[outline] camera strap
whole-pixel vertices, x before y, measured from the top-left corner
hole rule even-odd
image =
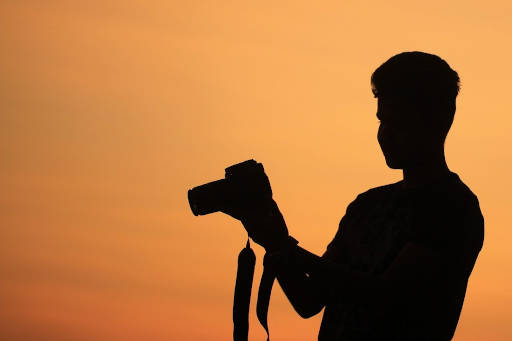
[[[265,266],[266,254],[263,263],[263,271],[259,286],[257,302],[256,310],[258,319],[260,323],[264,328],[267,334],[267,341],[269,341],[269,333],[267,319],[271,293],[273,285],[276,275],[274,271],[269,266]]]
[[[245,248],[239,253],[237,274],[235,287],[233,307],[233,318],[234,328],[233,335],[234,341],[247,341],[249,324],[248,320],[250,300],[255,262],[255,255],[253,251],[250,247],[250,243],[248,238]],[[258,320],[265,330],[267,334],[267,341],[269,341],[268,319],[267,318],[272,288],[276,277],[275,271],[267,260],[267,254],[265,254],[263,262],[263,271],[258,291],[256,311]],[[290,236],[290,242],[295,245],[299,242]]]
[[[248,318],[250,301],[254,271],[256,257],[253,251],[250,247],[250,243],[248,238],[246,245],[246,247],[241,250],[238,257],[238,264],[233,303],[233,323],[234,327],[233,332],[233,337],[234,341],[248,341],[248,331],[249,323]]]
[[[238,266],[235,286],[233,306],[233,325],[234,323],[233,335],[234,341],[248,341],[249,317],[249,309],[255,263],[255,256],[254,252],[251,248],[249,238],[245,247],[240,252],[238,258]],[[264,328],[267,334],[267,341],[269,341],[269,333],[267,319],[269,302],[273,285],[275,278],[275,273],[270,268],[265,266],[265,257],[264,259],[264,267],[258,291],[258,296],[256,310],[258,319],[260,323]]]

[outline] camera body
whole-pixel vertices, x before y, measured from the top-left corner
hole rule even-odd
[[[272,199],[272,192],[269,180],[264,171],[263,165],[251,159],[231,166],[225,169],[225,178],[207,183],[188,190],[188,200],[192,211],[195,216],[208,214],[220,211],[224,208],[232,207],[231,205],[249,204],[252,202],[259,202]]]

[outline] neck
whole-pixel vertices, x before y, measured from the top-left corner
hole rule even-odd
[[[447,165],[444,154],[444,149],[442,152],[430,157],[425,157],[422,161],[411,166],[403,169],[403,182],[404,186],[410,188],[419,186],[430,183],[446,174],[451,173]]]

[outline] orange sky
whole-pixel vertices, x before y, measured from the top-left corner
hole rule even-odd
[[[196,218],[189,210],[186,193],[189,188],[224,176],[224,167],[252,158],[263,163],[291,234],[312,252],[321,253],[334,234],[348,203],[364,190],[400,179],[401,173],[387,168],[377,143],[376,101],[371,94],[369,80],[372,71],[389,57],[404,50],[420,50],[441,55],[460,74],[462,85],[455,121],[446,146],[447,163],[479,197],[486,224],[485,244],[470,281],[455,340],[510,340],[512,336],[511,208],[512,168],[510,103],[512,8],[510,1],[363,2],[359,1],[240,1],[76,1],[4,1],[0,6],[0,236],[0,340],[226,340],[232,338],[231,311],[237,255],[246,239],[240,223],[220,213]],[[309,320],[298,318],[277,285],[270,306],[269,321],[273,340],[316,340],[321,314]],[[264,340],[264,331],[255,321],[254,300],[251,306],[251,339]],[[255,247],[258,258],[256,277],[261,273],[261,248]]]

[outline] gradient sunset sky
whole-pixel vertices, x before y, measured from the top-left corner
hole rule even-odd
[[[376,101],[370,90],[370,75],[384,60],[402,51],[420,50],[440,55],[460,74],[461,86],[454,123],[446,144],[447,165],[477,194],[485,220],[485,242],[470,279],[464,306],[454,340],[512,340],[512,176],[512,119],[510,85],[512,77],[512,1],[188,1],[23,1],[0,3],[0,341],[79,340],[228,340],[232,338],[231,314],[237,255],[247,239],[240,223],[220,213],[198,218],[192,215],[186,197],[188,188],[224,177],[225,167],[252,158],[263,164],[291,234],[310,251],[321,254],[336,231],[347,205],[362,191],[401,179],[401,171],[388,169],[377,143]],[[269,312],[272,340],[316,340],[322,314],[304,321],[295,312],[276,283]],[[264,330],[257,324],[253,292],[250,340],[265,340]],[[254,246],[258,258],[255,279],[261,274],[262,248]]]

